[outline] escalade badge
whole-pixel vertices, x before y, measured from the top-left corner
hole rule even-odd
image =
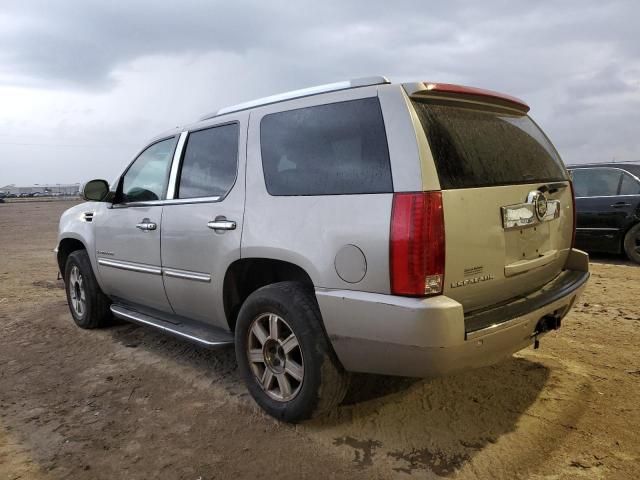
[[[483,275],[454,282],[451,283],[451,288],[456,288],[469,285],[471,284],[475,284],[486,281],[492,280],[496,277],[492,274]]]

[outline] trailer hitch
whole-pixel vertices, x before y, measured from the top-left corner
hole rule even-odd
[[[562,317],[559,313],[555,312],[554,313],[546,315],[539,320],[531,336],[534,340],[534,349],[538,349],[540,344],[538,336],[549,331],[559,329],[561,326]]]

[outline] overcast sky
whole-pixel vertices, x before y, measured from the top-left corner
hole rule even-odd
[[[284,2],[248,1],[179,1],[3,0],[0,12],[0,184],[83,182],[94,177],[112,180],[151,136],[174,126],[187,123],[222,106],[292,89],[363,76],[386,75],[393,81],[423,80],[465,84],[502,91],[524,98],[531,105],[531,113],[557,146],[565,162],[640,160],[640,1],[521,1],[507,0],[416,2],[360,1]]]

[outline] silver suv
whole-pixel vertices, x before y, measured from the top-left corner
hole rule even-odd
[[[114,317],[156,328],[208,347],[235,344],[239,372],[257,403],[275,418],[295,422],[332,408],[342,400],[348,385],[348,371],[423,377],[491,364],[537,342],[543,333],[557,328],[584,288],[588,275],[588,255],[574,248],[575,213],[571,183],[557,151],[527,113],[530,107],[515,98],[485,90],[438,83],[392,84],[381,76],[337,83],[271,97],[223,109],[193,124],[159,135],[142,150],[110,188],[104,180],[88,181],[83,190],[87,202],[67,210],[60,221],[57,257],[73,319],[82,328],[101,327]]]

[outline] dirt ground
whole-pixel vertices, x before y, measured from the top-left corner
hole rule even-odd
[[[640,268],[616,258],[598,259],[592,263],[593,275],[584,297],[563,323],[561,330],[545,336],[539,350],[528,349],[499,365],[436,380],[420,380],[357,375],[345,404],[328,416],[293,427],[279,423],[264,415],[253,403],[237,376],[233,349],[209,351],[125,322],[100,331],[82,331],[73,325],[52,256],[59,214],[72,203],[61,202],[0,204],[0,479],[90,479],[337,478],[490,478],[499,479],[640,478]]]

